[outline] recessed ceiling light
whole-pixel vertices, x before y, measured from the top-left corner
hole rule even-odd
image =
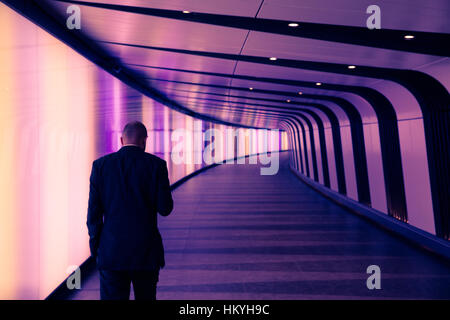
[[[274,61],[278,59],[275,57],[270,57],[269,60]]]
[[[357,67],[353,65],[349,65],[348,68],[349,69],[354,69]]]
[[[404,38],[408,40],[413,39],[414,39],[414,36],[412,35],[405,35]]]
[[[318,82],[315,84],[318,86],[322,85],[322,83]]]
[[[288,26],[291,27],[297,27],[300,25],[297,23],[289,23]]]
[[[304,94],[300,91],[297,93],[300,95]]]
[[[181,11],[186,14],[190,13],[190,11],[185,10]]]
[[[292,101],[288,99],[285,101],[288,102],[288,103]]]
[[[249,90],[253,90],[253,87],[250,87]]]

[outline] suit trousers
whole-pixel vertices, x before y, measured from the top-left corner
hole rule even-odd
[[[135,300],[156,300],[156,288],[159,277],[159,269],[154,270],[126,271],[103,270],[99,270],[100,276],[100,296],[101,300],[129,300],[130,296],[130,286],[131,282],[133,285]]]

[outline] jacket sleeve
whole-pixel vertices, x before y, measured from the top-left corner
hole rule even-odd
[[[173,202],[168,175],[167,164],[164,160],[159,167],[157,173],[157,211],[163,216],[168,216],[173,209]]]
[[[91,254],[94,258],[96,258],[99,245],[100,237],[103,225],[103,207],[101,201],[99,186],[99,174],[96,162],[94,161],[92,168],[90,179],[90,186],[88,206],[87,220],[87,224],[89,236],[89,243]]]

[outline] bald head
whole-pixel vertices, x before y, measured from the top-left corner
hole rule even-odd
[[[133,121],[126,124],[123,130],[121,139],[122,145],[135,145],[140,147],[145,150],[147,135],[147,130],[145,126],[141,122],[137,121]]]

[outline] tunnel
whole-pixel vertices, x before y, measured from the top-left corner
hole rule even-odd
[[[166,255],[166,266],[160,271],[157,300],[450,299],[450,59],[450,4],[447,0],[423,1],[365,1],[226,0],[193,1],[43,0],[7,0],[0,3],[0,300],[99,300],[99,275],[89,249],[89,238],[86,221],[92,161],[120,150],[122,129],[129,121],[141,121],[149,130],[146,151],[166,161],[174,204],[173,212],[167,217],[157,217]]]

